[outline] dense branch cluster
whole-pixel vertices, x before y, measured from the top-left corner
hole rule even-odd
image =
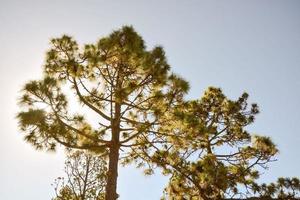
[[[23,88],[20,104],[23,108],[17,116],[21,130],[25,133],[25,140],[30,143],[38,149],[55,150],[58,144],[71,149],[85,150],[95,153],[107,162],[106,183],[104,195],[106,200],[114,200],[118,199],[117,188],[118,164],[124,164],[135,163],[137,167],[143,167],[146,174],[151,175],[156,167],[161,169],[163,174],[170,176],[170,181],[165,191],[165,197],[171,199],[218,199],[240,195],[242,186],[246,191],[256,188],[255,193],[268,194],[264,188],[272,189],[272,187],[254,185],[259,176],[259,167],[265,168],[269,162],[273,161],[278,151],[270,138],[251,134],[245,128],[254,122],[255,116],[259,112],[257,104],[248,105],[248,94],[244,93],[236,100],[231,100],[224,95],[221,89],[210,86],[205,92],[203,97],[197,100],[185,100],[184,95],[188,92],[189,84],[177,75],[171,72],[164,52],[162,47],[155,47],[151,50],[147,50],[143,40],[132,28],[126,26],[101,39],[95,44],[89,44],[79,47],[75,40],[66,35],[51,40],[51,47],[47,54],[44,70],[44,75],[42,79],[28,82]],[[76,114],[70,111],[69,98],[77,99],[78,105]],[[91,113],[96,114],[96,125],[88,120],[86,116]],[[277,192],[281,193],[280,185],[275,187]],[[87,114],[82,111],[88,109]]]
[[[89,153],[82,151],[76,151],[74,152],[69,152],[65,164],[65,169],[66,177],[58,177],[55,181],[54,186],[56,197],[52,200],[104,200],[104,191],[106,183],[106,173],[107,169],[105,160],[98,156],[93,155]]]
[[[251,136],[244,128],[253,122],[255,116],[258,112],[258,108],[256,104],[251,105],[249,109],[247,103],[248,94],[244,93],[237,101],[228,100],[219,88],[210,87],[200,100],[187,101],[177,106],[170,112],[160,119],[165,122],[156,134],[160,139],[160,144],[151,143],[151,147],[139,152],[142,163],[146,160],[152,164],[149,169],[157,166],[163,168],[163,173],[171,176],[169,185],[166,189],[167,196],[180,196],[195,199],[218,199],[222,198],[226,195],[235,195],[239,192],[238,187],[244,186],[249,187],[259,176],[257,169],[258,166],[265,167],[268,162],[272,161],[272,157],[277,153],[277,149],[268,137],[256,136]]]
[[[85,45],[81,52],[76,42],[68,36],[52,40],[52,48],[48,51],[45,67],[45,78],[39,81],[31,81],[25,85],[20,103],[29,109],[18,114],[22,131],[27,131],[27,140],[38,148],[47,148],[54,149],[57,142],[71,148],[86,149],[95,148],[95,150],[110,146],[110,141],[103,136],[109,136],[113,127],[113,121],[118,113],[120,134],[122,138],[119,142],[121,146],[132,146],[142,134],[156,125],[156,116],[164,112],[178,100],[182,100],[182,95],[188,90],[188,83],[175,75],[169,73],[169,66],[166,61],[162,47],[156,47],[151,51],[146,51],[142,40],[130,27],[126,27],[120,31],[115,32],[108,38],[103,38],[95,45]],[[87,123],[83,115],[73,115],[68,112],[68,104],[66,96],[61,90],[64,85],[70,86],[74,95],[82,105],[87,107],[99,115],[99,127],[93,128]],[[118,112],[116,107],[120,107]]]

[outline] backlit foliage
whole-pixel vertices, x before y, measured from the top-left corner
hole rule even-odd
[[[101,39],[95,44],[88,44],[80,47],[74,39],[66,35],[51,40],[51,48],[48,50],[44,67],[44,75],[42,79],[28,82],[23,88],[20,104],[24,109],[17,115],[21,129],[25,134],[25,140],[39,149],[55,150],[58,143],[69,148],[90,150],[104,156],[108,155],[109,163],[109,172],[107,188],[107,199],[113,200],[117,198],[116,189],[117,170],[120,148],[122,153],[121,158],[135,159],[128,154],[132,148],[145,145],[144,140],[151,140],[154,134],[149,132],[156,130],[159,126],[159,117],[172,107],[183,100],[183,96],[189,89],[188,83],[171,72],[162,47],[157,46],[151,50],[147,50],[143,40],[131,27],[126,26]],[[78,114],[71,113],[69,108],[67,94],[63,91],[67,87],[72,98],[77,99],[81,106],[87,108],[98,115],[97,121],[99,125],[95,127],[88,122],[80,107],[77,109]]]
[[[300,195],[300,180],[297,178],[278,178],[277,182],[276,183],[264,184],[260,184],[260,185],[255,183],[251,186],[250,190],[250,194],[247,194],[247,196],[252,196],[250,197],[257,196],[258,198],[265,199],[271,199],[286,200],[299,199]]]
[[[268,137],[254,135],[250,135],[245,128],[247,126],[254,122],[255,116],[258,112],[258,107],[256,104],[248,105],[247,100],[248,96],[245,92],[238,100],[231,100],[226,97],[219,88],[209,87],[201,99],[188,101],[177,106],[170,112],[168,112],[162,120],[164,125],[159,128],[157,140],[162,142],[158,145],[153,144],[147,149],[139,149],[141,157],[141,161],[147,160],[153,164],[153,167],[157,166],[162,168],[164,174],[171,175],[169,184],[165,191],[167,196],[171,199],[220,199],[226,196],[238,195],[240,186],[247,187],[255,181],[259,176],[258,169],[259,166],[264,168],[268,162],[272,161],[273,156],[278,152],[277,148]]]
[[[74,152],[69,152],[65,164],[65,169],[66,177],[59,177],[55,180],[54,187],[56,196],[53,200],[104,200],[104,191],[106,183],[106,175],[107,167],[105,160],[98,156],[82,151],[78,151]]]
[[[163,48],[158,46],[148,51],[143,40],[131,27],[125,26],[98,41],[94,44],[86,44],[81,48],[74,39],[66,35],[51,40],[51,48],[47,52],[43,79],[30,81],[23,88],[20,103],[22,109],[17,116],[20,128],[25,135],[25,140],[30,143],[38,149],[55,150],[58,144],[74,149],[88,150],[108,161],[105,200],[115,200],[120,196],[116,193],[119,162],[124,165],[134,163],[138,168],[143,168],[146,175],[152,175],[157,167],[161,169],[163,174],[170,176],[170,181],[165,190],[164,198],[172,200],[211,200],[246,195],[251,190],[253,195],[260,194],[265,195],[273,190],[281,194],[281,186],[258,186],[255,181],[259,178],[259,168],[266,168],[268,163],[273,160],[278,151],[270,138],[249,133],[246,127],[254,122],[255,118],[259,111],[256,104],[248,105],[248,94],[244,93],[236,100],[228,99],[219,88],[209,87],[200,99],[187,101],[183,98],[189,88],[189,84],[183,79],[171,72]],[[77,113],[70,112],[69,99],[70,95],[79,102]],[[98,125],[93,125],[85,117],[92,112],[97,115],[96,121]],[[72,193],[69,187],[64,187],[59,191],[64,193],[72,199]],[[85,114],[82,108],[89,109]]]
[[[55,145],[59,143],[71,148],[102,150],[109,147],[110,140],[103,140],[111,135],[112,123],[116,113],[116,104],[120,107],[119,115],[121,138],[120,145],[123,146],[135,143],[141,135],[148,137],[145,133],[156,124],[156,118],[177,101],[181,101],[183,95],[189,88],[188,83],[169,71],[170,68],[166,61],[162,47],[156,47],[148,52],[141,37],[130,27],[123,27],[122,29],[114,32],[108,37],[102,38],[95,44],[88,44],[82,48],[69,36],[65,36],[51,40],[52,47],[47,53],[43,79],[28,82],[23,88],[20,104],[25,110],[18,114],[21,129],[26,135],[26,140],[38,148],[55,149]],[[99,127],[94,128],[89,125],[83,115],[70,114],[68,110],[68,100],[62,90],[63,85],[69,86],[74,96],[84,106],[89,108],[99,115]]]

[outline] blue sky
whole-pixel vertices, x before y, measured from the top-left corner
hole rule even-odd
[[[65,0],[21,0],[0,0],[0,86],[1,96],[0,100],[1,110],[0,121],[1,125],[0,138],[0,199],[18,200],[23,199],[37,200],[50,198],[53,193],[51,185],[55,177],[63,175],[63,152],[52,153],[38,152],[24,142],[17,128],[17,123],[14,117],[17,111],[16,101],[20,88],[27,80],[39,78],[41,74],[44,55],[49,45],[49,39],[64,34],[72,35],[81,44],[93,42],[123,25],[132,25],[141,34],[149,48],[159,44],[164,47],[172,69],[190,82],[191,88],[188,98],[199,98],[208,86],[220,86],[229,97],[236,98],[245,90],[250,94],[250,101],[259,103],[261,110],[255,124],[248,128],[254,133],[271,136],[280,150],[277,162],[270,164],[270,169],[263,174],[262,181],[273,181],[280,176],[300,176],[299,166],[300,162],[300,88],[300,2],[291,0],[273,1],[262,0],[236,1],[195,0],[177,1],[141,0],[137,1]],[[122,200],[136,199],[153,200],[159,198],[167,179],[158,174],[152,177],[144,177],[141,171],[129,167],[120,170],[118,190]]]

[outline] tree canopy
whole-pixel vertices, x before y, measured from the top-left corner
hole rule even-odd
[[[137,146],[145,145],[142,140],[152,140],[154,132],[159,125],[158,120],[161,115],[178,102],[182,100],[183,95],[189,88],[188,83],[176,75],[170,72],[170,68],[166,60],[165,53],[161,47],[155,47],[151,50],[147,51],[141,37],[130,27],[124,27],[101,39],[95,44],[87,44],[82,48],[70,37],[65,35],[60,38],[51,40],[52,46],[47,53],[46,62],[44,68],[44,76],[42,80],[32,81],[24,85],[23,94],[20,102],[26,109],[18,114],[21,129],[26,135],[25,139],[39,149],[45,148],[53,151],[59,143],[69,148],[86,149],[108,155],[109,165],[106,192],[106,200],[116,199],[118,195],[116,193],[119,152],[120,148],[130,148]],[[88,123],[83,115],[70,113],[68,109],[68,102],[67,95],[63,93],[62,86],[69,86],[73,94],[83,106],[98,114],[99,127],[94,127]],[[124,150],[125,154],[130,151]]]
[[[65,163],[65,176],[59,177],[55,180],[54,187],[56,196],[53,200],[104,200],[104,191],[106,183],[106,161],[102,157],[83,151],[69,151]]]
[[[157,145],[151,142],[148,149],[139,149],[138,155],[141,155],[141,162],[147,161],[152,164],[152,168],[157,166],[162,168],[164,174],[171,175],[170,181],[166,191],[167,196],[172,197],[185,197],[185,199],[219,199],[229,196],[238,195],[240,186],[250,187],[256,180],[259,176],[258,167],[266,167],[266,164],[272,161],[273,157],[278,151],[276,147],[272,142],[270,138],[256,135],[251,136],[244,128],[254,122],[255,116],[258,112],[258,106],[255,104],[248,106],[247,100],[248,96],[245,92],[241,97],[234,101],[227,98],[219,88],[209,87],[201,99],[197,100],[186,101],[175,107],[161,118],[164,125],[159,128],[158,133],[161,143]]]
[[[165,191],[165,197],[171,199],[219,199],[239,195],[241,186],[247,190],[251,188],[262,188],[255,182],[259,176],[258,167],[266,167],[269,162],[273,160],[278,150],[269,137],[252,135],[246,130],[247,126],[254,122],[255,116],[259,112],[257,104],[248,105],[248,94],[244,93],[236,100],[232,100],[226,97],[220,88],[209,87],[202,98],[198,100],[188,100],[184,98],[189,89],[189,83],[172,72],[166,58],[163,48],[158,46],[150,50],[147,49],[142,38],[129,26],[125,26],[93,44],[86,44],[81,48],[72,37],[65,35],[51,40],[51,48],[47,51],[42,80],[29,81],[23,88],[20,103],[22,109],[17,116],[20,128],[25,135],[25,140],[38,149],[55,150],[58,144],[73,149],[85,150],[95,153],[108,163],[106,177],[105,200],[114,200],[118,199],[117,188],[118,166],[133,163],[138,167],[143,167],[145,174],[151,175],[156,167],[161,169],[163,174],[170,175],[170,181]],[[79,105],[76,112],[71,112],[69,104],[70,99],[77,99]],[[93,112],[98,116],[92,124],[86,116]]]

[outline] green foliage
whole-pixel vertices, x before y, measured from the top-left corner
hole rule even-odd
[[[107,183],[106,200],[114,200],[118,197],[116,193],[117,171],[119,162],[124,165],[135,163],[137,167],[143,168],[146,175],[152,175],[156,167],[162,168],[162,174],[170,176],[170,181],[165,191],[165,196],[171,199],[189,199],[193,200],[208,199],[219,199],[240,194],[240,188],[254,186],[262,190],[263,186],[254,185],[259,176],[258,167],[266,168],[268,163],[273,160],[278,151],[270,138],[251,134],[247,131],[246,127],[254,122],[256,116],[259,112],[258,106],[254,104],[248,105],[248,94],[244,93],[236,100],[228,99],[220,88],[209,87],[201,98],[197,100],[184,101],[184,96],[189,90],[189,83],[171,72],[163,48],[158,46],[150,50],[146,49],[143,39],[129,26],[125,26],[93,44],[86,44],[80,47],[74,39],[66,35],[51,40],[51,47],[47,53],[44,68],[44,77],[40,80],[31,81],[23,87],[20,105],[22,109],[17,116],[20,128],[25,135],[25,140],[39,149],[55,150],[58,144],[73,149],[84,149],[95,153],[104,159],[108,158],[109,164]],[[67,95],[78,100],[80,106],[84,107],[97,114],[99,126],[92,126],[84,116],[90,113],[83,113],[79,106],[78,113],[70,113]],[[70,199],[74,199],[75,192],[69,186],[60,188],[60,193]],[[273,185],[268,188],[268,193],[277,191]],[[63,88],[69,88],[69,92],[63,92]]]
[[[277,199],[281,200],[290,199],[299,199],[300,193],[300,181],[299,179],[294,177],[295,178],[278,178],[277,182],[268,184],[261,184],[253,183],[253,184],[249,186],[249,192],[248,196],[255,196],[262,199]]]
[[[163,124],[156,133],[155,137],[147,149],[138,148],[134,151],[140,153],[141,162],[147,161],[152,164],[151,168],[158,166],[162,168],[165,175],[171,175],[169,184],[165,191],[167,196],[172,199],[218,199],[223,198],[227,195],[235,195],[240,192],[239,187],[252,185],[259,176],[257,167],[261,167],[265,168],[267,163],[269,163],[278,151],[276,147],[268,137],[252,136],[244,128],[254,122],[255,115],[259,112],[256,104],[252,104],[249,109],[247,101],[248,96],[245,92],[238,100],[231,100],[226,97],[219,88],[210,87],[205,92],[203,97],[199,100],[191,100],[178,105],[168,112],[160,119]]]
[[[143,39],[131,28],[126,26],[114,32],[107,37],[102,38],[95,44],[87,44],[81,49],[73,38],[65,35],[51,40],[52,47],[47,53],[44,69],[44,79],[35,81],[31,81],[24,86],[20,100],[20,106],[26,108],[17,115],[21,129],[26,135],[27,141],[39,149],[53,147],[58,143],[71,148],[101,150],[109,147],[109,140],[103,140],[111,136],[112,127],[112,119],[116,118],[116,106],[120,107],[122,111],[117,118],[119,127],[127,127],[119,131],[127,133],[122,134],[124,142],[131,145],[139,135],[147,132],[157,122],[156,118],[176,102],[182,101],[183,94],[189,90],[188,82],[169,72],[170,68],[167,62],[164,51],[161,47],[156,47],[152,50],[146,50]],[[69,113],[67,96],[61,89],[68,85],[75,97],[84,106],[95,112],[99,115],[99,127],[92,128],[82,115]],[[83,130],[85,126],[89,126],[88,130]]]
[[[94,152],[105,157],[109,154],[109,162],[112,162],[108,179],[114,183],[108,185],[109,195],[108,199],[116,199],[116,186],[118,158],[120,151],[123,164],[127,164],[139,157],[134,154],[134,148],[139,147],[144,148],[153,137],[152,133],[159,127],[159,118],[167,111],[183,101],[183,96],[189,89],[188,83],[184,80],[171,72],[163,48],[158,46],[150,50],[146,49],[143,39],[138,35],[132,27],[126,26],[102,38],[94,44],[86,44],[81,48],[74,39],[66,35],[51,40],[51,47],[47,52],[44,67],[44,75],[42,79],[31,81],[24,86],[20,100],[20,105],[22,109],[17,116],[21,131],[25,133],[25,139],[38,149],[54,150],[58,144],[74,149],[83,149]],[[99,126],[93,126],[84,118],[89,112],[83,113],[79,106],[76,114],[70,112],[68,101],[68,96],[78,100],[80,106],[84,107],[97,114]],[[151,174],[152,170],[146,170],[145,174]],[[116,162],[110,159],[117,158]],[[65,88],[70,88],[66,93]]]

